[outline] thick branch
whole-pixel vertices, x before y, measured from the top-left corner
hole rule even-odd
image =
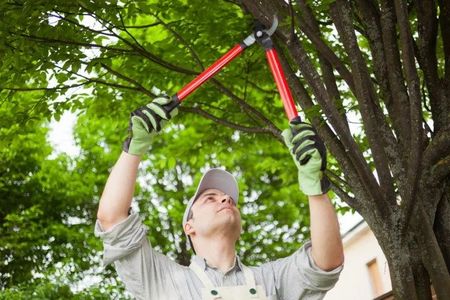
[[[445,69],[445,79],[448,85],[450,82],[450,0],[438,0],[440,10],[440,14],[439,18],[441,33],[443,44],[444,49]]]
[[[394,129],[397,137],[403,137],[403,119],[401,116],[403,112],[403,107],[398,107],[398,100],[394,102],[389,83],[389,76],[387,66],[387,61],[384,49],[380,19],[380,11],[373,1],[357,0],[358,11],[361,16],[362,22],[366,27],[365,34],[370,46],[372,56],[374,73],[380,88],[382,98],[388,111]],[[406,168],[406,160],[404,159],[405,145],[392,134],[390,128],[384,121],[385,117],[379,112],[379,120],[382,120],[385,127],[383,136],[386,143],[385,150],[388,157],[390,169],[393,175],[397,180],[399,188],[402,192],[406,187],[406,180],[402,179]],[[394,197],[391,193],[391,197]]]
[[[438,25],[436,5],[435,0],[424,0],[420,1],[415,1],[417,9],[418,29],[418,38],[417,43],[413,43],[416,56],[421,69],[423,70],[424,77],[424,81],[428,91],[428,95],[434,122],[434,127],[438,130],[446,124],[448,103],[445,99],[443,87],[439,78],[438,71],[438,63],[436,53],[436,46],[438,30]]]
[[[400,0],[395,0],[395,9],[400,31],[400,42],[402,50],[402,57],[407,83],[410,106],[411,136],[410,151],[408,162],[407,178],[409,187],[403,201],[405,201],[405,221],[404,225],[408,224],[411,214],[420,175],[421,157],[423,149],[422,144],[422,135],[423,131],[422,124],[422,111],[420,95],[420,84],[416,68],[411,32],[409,24],[407,9],[404,2]]]
[[[346,114],[343,104],[336,82],[336,78],[333,71],[332,64],[327,60],[323,54],[319,50],[318,55],[322,72],[323,80],[329,95],[329,99],[337,106],[343,119],[345,124],[348,128],[348,121],[345,112]],[[311,39],[317,36],[320,38],[321,34],[319,25],[310,8],[305,2],[304,0],[299,0],[298,4],[303,15],[306,21],[306,24],[300,26],[304,32],[308,32],[311,34],[307,36]],[[341,66],[344,67],[346,73],[349,78],[348,80],[344,79],[345,81],[351,80],[349,84],[350,89],[354,91],[354,83],[350,73],[346,68],[344,64],[336,57]],[[299,21],[302,22],[303,18],[300,16],[298,16]]]
[[[445,260],[446,262],[447,269],[450,270],[450,218],[447,217],[450,215],[450,200],[449,196],[450,194],[450,190],[448,186],[447,186],[438,204],[436,211],[436,215],[434,225],[434,231]]]
[[[422,169],[428,169],[432,167],[438,160],[445,156],[450,155],[450,125],[446,125],[448,126],[443,128],[438,132],[437,132],[435,136],[427,147],[423,153]]]
[[[416,233],[415,237],[422,249],[421,254],[423,260],[424,266],[427,270],[431,280],[438,299],[450,299],[450,279],[449,272],[446,266],[445,260],[440,248],[434,232],[431,223],[422,207],[420,205],[416,205],[415,218],[410,221],[414,222],[413,229]]]
[[[347,153],[346,154],[350,159],[360,177],[358,178],[363,178],[365,187],[373,199],[377,199],[380,193],[376,181],[371,172],[357,144],[353,139],[351,134],[348,130],[348,126],[343,123],[341,117],[336,109],[334,105],[330,105],[329,101],[324,101],[328,96],[322,84],[320,84],[320,76],[314,68],[303,47],[297,39],[294,39],[289,51],[292,53],[294,59],[300,68],[303,74],[312,88],[318,102],[321,106],[330,123],[333,127],[340,139]]]
[[[318,22],[314,16],[310,8],[306,3],[305,0],[298,0],[297,2],[300,9],[304,16],[304,20],[300,15],[297,15],[299,23],[301,29],[311,41],[315,46],[319,54],[324,58],[335,68],[345,81],[351,90],[354,91],[354,83],[352,75],[345,65],[337,56],[335,53],[322,39]]]
[[[387,77],[389,80],[389,85],[392,95],[391,99],[393,103],[388,106],[391,106],[395,117],[392,118],[397,130],[397,138],[402,146],[403,149],[408,149],[410,138],[410,119],[402,116],[410,114],[410,110],[408,96],[404,82],[403,73],[401,67],[400,55],[399,53],[396,29],[396,19],[393,4],[391,0],[380,0],[381,13],[380,18],[382,38],[383,38],[384,52],[386,59]],[[406,158],[408,155],[407,151],[404,151]]]
[[[395,198],[393,182],[389,167],[389,164],[386,158],[385,146],[386,142],[383,138],[389,134],[386,129],[385,122],[380,108],[377,104],[377,99],[365,61],[359,48],[354,30],[352,25],[350,9],[343,0],[337,0],[331,7],[331,14],[344,46],[349,56],[356,89],[356,97],[360,107],[360,111],[365,127],[365,131],[369,142],[378,176],[380,181],[380,187],[382,191],[379,208],[383,211],[387,208],[386,204],[390,203],[395,205]]]
[[[436,182],[441,182],[445,179],[450,175],[450,155],[447,156],[441,159],[434,165],[432,174],[433,178]]]

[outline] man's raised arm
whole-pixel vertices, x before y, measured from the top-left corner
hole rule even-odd
[[[111,172],[100,200],[97,216],[103,230],[108,230],[116,224],[127,218],[134,191],[140,158],[149,148],[155,134],[160,131],[165,122],[177,113],[176,109],[170,110],[174,107],[172,99],[165,97],[160,97],[151,102],[151,103],[136,110],[131,113],[129,127],[129,134],[123,145],[123,151]]]
[[[326,150],[323,143],[311,125],[306,123],[293,121],[290,125],[291,128],[283,131],[283,136],[298,169],[299,185],[304,194],[308,195],[309,201],[311,226],[310,224],[312,256],[316,265],[321,269],[327,271],[333,270],[343,264],[344,258],[343,249],[336,212],[327,194],[331,184],[324,174],[326,167]]]
[[[340,234],[339,225],[335,209],[326,193],[325,195],[309,196],[310,218],[310,226],[312,249],[312,256],[317,266],[323,270],[328,271],[332,270],[343,264],[344,258],[342,240]]]
[[[103,230],[107,231],[110,228],[121,221],[127,218],[134,191],[138,168],[140,161],[140,157],[138,156],[129,154],[123,151],[112,170],[109,176],[100,201],[97,216]]]

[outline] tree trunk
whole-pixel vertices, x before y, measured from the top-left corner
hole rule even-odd
[[[393,292],[395,296],[395,299],[408,299],[412,300],[419,299],[416,291],[414,274],[415,266],[410,265],[412,261],[410,258],[411,255],[410,250],[405,243],[400,240],[393,239],[390,237],[383,237],[384,243],[380,243],[388,262]]]
[[[425,217],[426,213],[422,210],[415,213],[412,223],[411,229],[403,233],[399,226],[386,226],[386,222],[381,223],[377,222],[369,225],[377,238],[386,257],[389,265],[393,291],[396,299],[431,299],[431,293],[430,282],[434,286],[438,299],[450,299],[450,279],[449,274],[444,262],[444,254],[433,232],[429,220]]]
[[[416,28],[410,24],[411,9],[419,11],[421,28],[419,41],[428,41],[428,35],[436,33],[436,27],[426,26],[430,22],[436,26],[436,10],[432,7],[436,2],[378,1],[369,6],[365,1],[358,1],[360,7],[343,0],[333,2],[316,17],[305,0],[295,0],[297,7],[288,5],[293,2],[266,0],[255,1],[243,0],[242,4],[248,12],[267,26],[271,23],[272,15],[276,12],[281,23],[274,38],[290,65],[288,69],[290,83],[303,109],[319,105],[326,121],[310,119],[317,128],[328,148],[346,174],[343,188],[336,182],[337,194],[362,215],[373,231],[388,261],[395,299],[431,299],[430,282],[434,287],[438,299],[450,300],[450,188],[441,196],[450,163],[450,138],[446,137],[448,119],[435,120],[438,110],[446,113],[448,89],[443,88],[441,93],[433,93],[432,111],[435,130],[432,135],[422,134],[424,126],[420,95],[424,98],[430,97],[430,91],[420,93],[419,71],[416,67],[417,54],[434,50],[432,43],[421,43],[419,53],[412,33]],[[372,156],[377,155],[371,168],[360,154],[361,149],[348,130],[347,120],[340,115],[334,101],[339,98],[329,81],[333,79],[333,73],[323,65],[334,68],[334,73],[341,76],[340,83],[345,82],[359,107]],[[324,15],[332,17],[320,21],[333,23],[345,53],[339,58],[325,42],[320,30],[319,21]],[[378,81],[382,81],[384,76],[389,80],[375,89],[356,36],[355,31],[368,39],[372,47],[370,57],[379,69],[375,68]],[[435,71],[435,61],[421,59],[421,72],[425,68],[434,74],[421,78],[425,81],[439,81]],[[318,55],[307,51],[295,30],[302,33],[302,38],[307,38]],[[388,115],[379,112],[383,95],[388,109]],[[439,86],[436,82],[427,82],[424,86],[429,88]],[[393,129],[385,125],[387,119],[395,124]],[[442,20],[447,20],[448,11],[443,9]],[[346,194],[345,189],[351,189],[353,196]],[[379,88],[385,88],[381,94],[374,92]],[[401,205],[397,205],[397,196],[402,199]],[[317,60],[322,64],[321,74]],[[377,179],[373,175],[374,168],[377,172]],[[443,42],[450,40],[447,35]],[[450,79],[450,71],[445,74]],[[398,111],[404,112],[400,117]]]

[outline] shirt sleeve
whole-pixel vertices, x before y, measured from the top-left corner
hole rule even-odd
[[[116,271],[128,290],[138,299],[154,299],[165,290],[173,288],[173,283],[170,279],[170,274],[177,268],[181,267],[169,258],[159,253],[152,248],[147,237],[147,229],[143,224],[138,214],[132,213],[127,218],[106,231],[103,230],[98,219],[95,225],[95,235],[102,239],[104,248],[103,255],[103,266],[114,263]]]
[[[334,287],[344,266],[342,265],[330,271],[325,271],[319,268],[315,263],[311,254],[311,242],[309,241],[302,246],[302,247],[289,257],[284,258],[268,263],[268,267],[272,268],[277,294],[281,296],[280,299],[292,300],[303,299],[322,299],[325,295],[327,291]]]

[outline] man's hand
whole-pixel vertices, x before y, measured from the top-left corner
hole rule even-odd
[[[303,122],[294,122],[296,121],[290,123],[290,128],[284,130],[282,134],[287,145],[294,159],[294,161],[298,169],[299,185],[303,193],[309,196],[325,194],[330,188],[330,183],[324,172],[326,169],[326,149],[324,144],[311,125]]]
[[[128,132],[128,136],[123,145],[123,150],[130,154],[140,156],[144,154],[150,146],[152,138],[155,133],[160,131],[165,123],[177,114],[176,105],[173,100],[167,97],[157,97],[150,103],[136,110],[131,113]]]

